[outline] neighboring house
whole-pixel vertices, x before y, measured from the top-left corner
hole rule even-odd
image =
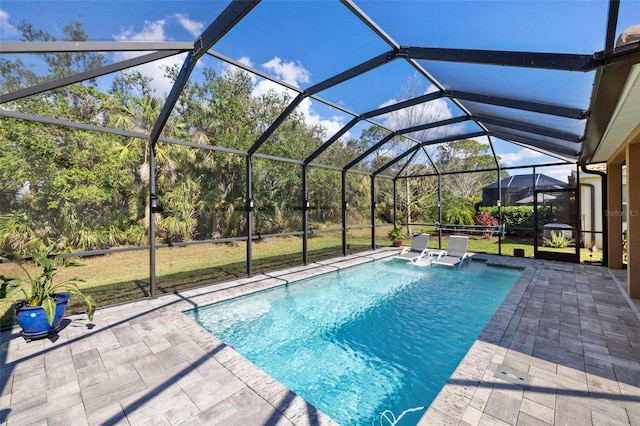
[[[534,189],[552,189],[560,189],[568,187],[566,183],[543,174],[537,173],[535,175],[531,174],[516,175],[510,176],[500,181],[500,188],[503,196],[499,198],[498,187],[498,181],[486,186],[482,190],[482,206],[493,206],[497,205],[497,200],[501,199],[502,206],[532,205]]]

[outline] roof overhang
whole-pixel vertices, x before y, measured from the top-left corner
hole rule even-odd
[[[583,147],[579,162],[583,164],[607,161],[623,145],[630,135],[640,124],[640,60],[637,55],[640,50],[640,43],[635,43],[630,46],[623,46],[628,55],[629,61],[622,61],[603,66],[598,70],[594,84],[593,94],[590,108],[591,114],[587,122]]]

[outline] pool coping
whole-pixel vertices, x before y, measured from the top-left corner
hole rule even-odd
[[[296,425],[311,424],[321,426],[339,425],[333,419],[295,393],[207,331],[183,313],[193,309],[272,289],[305,279],[314,277],[393,256],[398,250],[377,249],[379,250],[349,255],[345,257],[317,261],[310,265],[294,267],[258,275],[253,277],[236,280],[217,286],[215,292],[210,292],[209,286],[180,293],[189,301],[181,301],[163,309],[163,314],[174,316],[174,321],[180,329],[206,348],[223,347],[212,356],[220,363],[272,406]],[[279,409],[285,399],[289,401],[285,410]]]
[[[0,425],[62,424],[215,424],[227,421],[236,424],[336,425],[332,419],[281,384],[184,315],[183,311],[279,286],[293,281],[392,256],[398,249],[386,248],[201,287],[174,294],[98,309],[91,323],[82,315],[71,315],[55,338],[25,343],[16,328],[0,331]],[[640,424],[640,320],[624,290],[624,273],[596,266],[479,254],[474,259],[495,266],[525,268],[516,283],[420,420],[420,425],[459,425]],[[518,385],[517,378],[529,379],[532,385]],[[514,376],[510,381],[496,376],[497,372]]]
[[[436,396],[421,419],[418,425],[424,426],[436,424],[459,424],[452,419],[462,422],[470,420],[464,424],[477,424],[480,417],[476,414],[475,418],[465,417],[466,410],[472,397],[478,392],[478,387],[471,385],[456,386],[451,384],[452,380],[462,379],[479,382],[487,378],[488,372],[492,373],[491,367],[497,351],[493,346],[497,346],[506,332],[525,292],[534,278],[535,270],[532,264],[533,259],[527,258],[507,258],[481,254],[476,257],[475,261],[485,261],[488,266],[522,269],[522,273],[482,331],[458,365],[447,382]]]
[[[640,319],[621,283],[624,279],[615,271],[597,266],[540,260],[488,256],[490,262],[525,266],[522,275],[420,420],[419,425],[560,425],[568,424],[601,425],[640,425],[640,337]]]
[[[316,262],[311,265],[294,267],[258,275],[254,277],[236,280],[223,284],[222,288],[218,285],[212,294],[207,287],[181,292],[189,300],[173,304],[163,310],[165,314],[180,315],[173,320],[185,333],[198,342],[211,348],[224,347],[212,356],[266,401],[276,409],[287,394],[292,402],[282,414],[296,424],[306,424],[311,410],[313,419],[312,424],[321,425],[339,425],[333,419],[306,401],[220,340],[183,313],[193,309],[269,290],[305,279],[315,277],[366,263],[389,258],[397,253],[396,249],[387,248]],[[489,266],[519,269],[523,272],[492,317],[490,322],[509,314],[510,309],[504,312],[503,306],[508,299],[517,299],[521,292],[519,288],[530,280],[530,274],[525,275],[527,266],[521,262],[496,259],[479,254],[472,258],[472,262],[482,262]],[[505,319],[499,322],[506,329]],[[439,395],[431,402],[431,406],[437,401]],[[488,329],[488,323],[483,332]]]
[[[171,423],[212,424],[227,416],[242,424],[278,424],[331,426],[337,423],[208,332],[182,312],[195,308],[274,288],[309,277],[317,276],[389,256],[398,250],[379,249],[275,271],[208,285],[185,291],[98,309],[92,322],[84,314],[68,315],[58,333],[50,338],[27,342],[19,336],[19,326],[0,332],[0,424],[15,425],[29,425],[39,422],[47,424],[140,424],[167,424]]]

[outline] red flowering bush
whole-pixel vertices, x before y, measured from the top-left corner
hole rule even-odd
[[[475,217],[476,224],[479,225],[484,226],[488,228],[493,227],[497,227],[499,223],[497,219],[490,214],[487,210],[483,210],[482,212]],[[492,230],[488,230],[483,233],[486,239],[490,238],[492,234]]]

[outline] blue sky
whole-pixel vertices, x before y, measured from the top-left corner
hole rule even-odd
[[[373,19],[400,45],[415,46],[591,54],[604,48],[608,2],[600,0],[462,1],[378,1],[355,1],[357,6]],[[277,1],[264,0],[212,49],[300,88],[307,87],[391,49],[336,0]],[[193,41],[226,6],[227,1],[142,1],[138,0],[84,1],[73,0],[53,1],[3,0],[0,4],[0,40],[18,40],[17,25],[25,21],[59,38],[63,27],[73,20],[82,20],[91,40]],[[421,65],[445,87],[484,93],[491,91],[500,95],[588,108],[594,74],[560,72],[421,61]],[[361,113],[398,101],[409,91],[424,93],[433,89],[427,81],[415,82],[415,70],[404,61],[395,61],[372,72],[320,93],[321,97],[354,112]],[[309,123],[324,125],[328,137],[351,119],[349,115],[309,99],[299,107]],[[518,165],[555,160],[518,146],[496,140],[495,146],[505,165]],[[445,100],[439,100],[424,107],[422,123],[461,115],[456,106]],[[617,36],[623,29],[640,23],[640,0],[621,0]],[[158,63],[145,65],[142,70],[154,79],[159,95],[169,90],[169,83],[163,78]],[[285,90],[268,81],[257,77],[254,81],[256,95],[268,90]],[[537,116],[518,117],[513,117],[541,125],[558,125],[557,119]],[[402,125],[402,115],[378,117],[379,122],[391,127]],[[205,58],[202,64],[223,72],[230,67],[212,58]],[[558,123],[572,131],[582,134],[584,122]],[[130,53],[110,53],[110,61],[122,60],[134,55]],[[358,136],[364,124],[351,130],[349,136]],[[181,64],[181,58],[175,57],[162,62]],[[567,174],[565,170],[558,170],[555,177]]]

